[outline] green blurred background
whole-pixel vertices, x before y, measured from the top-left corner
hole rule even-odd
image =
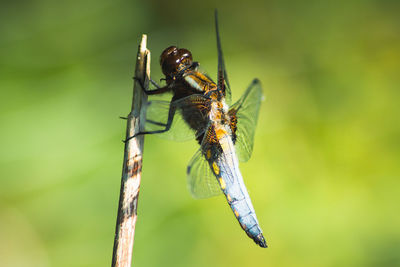
[[[234,100],[239,97],[255,76],[262,80],[266,101],[262,104],[252,160],[240,166],[269,246],[268,250],[259,248],[242,232],[223,196],[205,200],[193,200],[186,187],[185,167],[197,148],[196,142],[177,143],[152,136],[146,137],[143,173],[135,240],[133,266],[400,266],[400,221],[399,208],[400,138],[399,103],[400,36],[399,1],[391,1],[197,1],[67,1],[3,1],[0,10],[0,259],[0,266],[110,266],[111,260],[122,165],[125,122],[117,118],[128,113],[131,105],[133,68],[141,33],[148,33],[148,46],[153,53],[152,75],[155,80],[162,78],[158,62],[159,55],[167,46],[176,45],[190,49],[195,59],[215,78],[217,64],[213,10],[219,8],[221,34]]]

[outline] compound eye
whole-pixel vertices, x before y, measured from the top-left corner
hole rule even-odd
[[[181,70],[188,66],[192,64],[192,56],[190,51],[186,49],[179,49],[175,46],[171,46],[166,49],[163,52],[160,57],[160,64],[164,75],[169,76],[173,76]]]
[[[164,75],[168,76],[175,72],[176,72],[176,70],[179,65],[179,61],[178,48],[175,46],[170,46],[164,50],[160,57],[160,64]]]
[[[176,55],[178,51],[178,48],[175,46],[171,46],[167,48],[166,48],[162,53],[160,57],[160,65],[162,66],[164,64],[165,60],[171,57],[172,56]]]
[[[188,61],[192,62],[192,55],[190,51],[186,49],[179,49],[178,52],[181,55],[180,60],[182,61]],[[181,62],[183,63],[185,62]]]

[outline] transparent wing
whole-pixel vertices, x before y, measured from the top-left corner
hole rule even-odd
[[[237,154],[240,161],[248,161],[251,156],[253,149],[254,141],[254,137],[258,116],[261,103],[263,97],[261,85],[259,79],[254,79],[251,85],[247,89],[241,98],[232,106],[230,110],[230,114],[236,114],[237,120],[236,141],[235,145]]]
[[[231,101],[231,93],[230,86],[225,66],[223,54],[222,49],[219,32],[218,19],[218,13],[216,9],[215,12],[215,18],[216,36],[217,42],[218,62],[218,81],[217,79],[218,84],[218,88],[220,89],[224,88],[225,92],[225,100],[228,105],[230,105]]]
[[[168,119],[172,120],[170,129],[163,133],[158,134],[160,137],[177,141],[184,141],[192,139],[197,136],[192,128],[198,129],[205,128],[201,123],[208,114],[209,100],[200,94],[194,94],[189,96],[172,102],[157,100],[149,101],[147,107],[145,131],[155,131],[165,129],[168,123]],[[174,109],[173,117],[169,118],[170,109]],[[204,131],[199,131],[197,135],[201,135]],[[188,125],[187,120],[193,126],[191,127]]]
[[[147,105],[145,131],[154,131],[161,130],[165,128],[168,120],[168,113],[170,106],[170,101],[158,100],[152,100],[147,103]],[[179,141],[185,141],[193,139],[195,135],[194,131],[190,128],[184,120],[180,111],[175,113],[171,127],[169,131],[162,133],[156,135],[162,138],[170,140]]]
[[[194,198],[207,198],[218,195],[222,193],[220,186],[216,178],[212,172],[208,163],[202,153],[200,148],[193,157],[190,162],[187,169],[187,181],[189,190]]]

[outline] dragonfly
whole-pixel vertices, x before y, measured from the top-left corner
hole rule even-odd
[[[187,49],[170,46],[163,51],[160,58],[160,63],[165,79],[166,85],[162,87],[150,79],[156,89],[149,90],[142,87],[146,94],[150,95],[163,94],[169,92],[173,94],[170,101],[153,100],[148,102],[145,130],[135,135],[146,134],[160,134],[167,138],[181,141],[195,137],[200,147],[191,160],[187,168],[187,181],[190,192],[196,198],[207,198],[223,193],[241,227],[252,240],[261,247],[268,247],[258,221],[241,173],[239,167],[239,160],[248,161],[253,151],[254,136],[259,110],[263,96],[261,84],[258,79],[254,79],[241,98],[231,106],[231,90],[225,66],[219,31],[217,10],[215,12],[215,22],[218,58],[217,84],[206,73],[199,70],[199,63],[193,60],[191,52]]]

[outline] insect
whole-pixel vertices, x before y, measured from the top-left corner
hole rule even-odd
[[[231,91],[225,67],[218,27],[218,18],[217,11],[215,11],[215,21],[218,56],[218,79],[216,83],[204,73],[199,71],[199,64],[193,61],[191,52],[187,49],[171,46],[165,49],[161,55],[160,60],[162,71],[165,76],[166,86],[160,87],[153,80],[152,83],[158,88],[153,90],[144,90],[149,95],[172,92],[173,96],[170,102],[162,101],[150,101],[148,105],[148,115],[146,123],[146,131],[136,134],[163,134],[170,138],[179,140],[188,136],[195,137],[200,145],[200,148],[190,161],[187,170],[187,178],[190,191],[195,198],[205,198],[224,193],[229,205],[242,228],[260,247],[267,247],[267,245],[258,222],[255,212],[240,171],[238,160],[247,161],[252,154],[254,134],[262,97],[262,90],[260,82],[255,78],[240,99],[230,107],[231,97]],[[168,110],[167,115],[166,122],[159,122],[162,109]]]

